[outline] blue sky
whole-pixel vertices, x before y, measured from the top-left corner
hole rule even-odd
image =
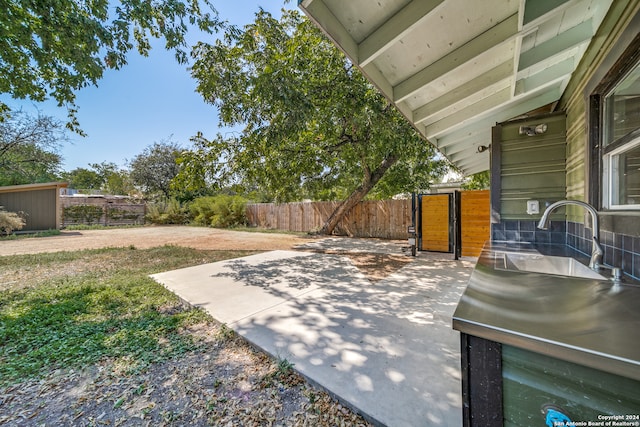
[[[117,71],[109,70],[98,83],[98,87],[88,87],[77,93],[78,116],[81,128],[88,134],[87,138],[69,134],[72,143],[63,145],[60,151],[63,158],[63,169],[68,171],[80,167],[88,167],[89,163],[112,162],[122,167],[152,143],[170,139],[188,148],[190,137],[200,131],[210,138],[220,131],[224,133],[226,130],[218,128],[217,110],[212,106],[204,103],[200,95],[195,92],[196,82],[190,76],[186,66],[177,64],[172,52],[164,51],[161,43],[155,43],[150,55],[145,58],[132,51],[128,58],[128,65]],[[254,15],[260,7],[279,17],[281,7],[294,8],[298,2],[292,1],[285,5],[282,0],[211,0],[222,19],[237,25],[244,25],[253,21]],[[29,101],[13,101],[3,96],[3,101],[11,106],[35,114],[38,110],[44,114],[66,120],[66,109],[57,107],[54,102],[35,104]]]

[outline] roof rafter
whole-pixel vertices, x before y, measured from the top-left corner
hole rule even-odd
[[[490,142],[491,135],[489,130],[485,128],[482,132],[472,137],[467,138],[460,140],[455,143],[450,145],[443,149],[446,153],[446,157],[453,156],[460,159],[461,153],[466,153],[462,156],[468,156],[469,147],[472,146],[474,147],[473,152],[476,152],[477,148],[481,145],[489,146]]]
[[[475,157],[469,158],[466,161],[455,164],[466,176],[471,175],[486,170],[485,164],[488,162],[489,153],[476,153]]]
[[[534,91],[559,79],[569,77],[575,68],[575,62],[574,57],[570,57],[539,72],[531,75],[525,78],[520,79],[516,81],[515,94],[516,96]]]
[[[475,121],[470,125],[450,133],[438,140],[438,147],[442,148],[454,145],[464,139],[468,138],[475,133],[485,132],[496,124],[514,118],[548,104],[559,99],[561,94],[560,88],[556,87],[531,98],[513,103],[508,107],[501,109],[497,112],[491,115]]]
[[[326,5],[324,1],[305,0],[300,4],[306,11],[309,18],[313,20],[318,27],[323,29],[326,35],[338,46],[342,49],[349,58],[357,58],[358,46],[351,36],[345,28]]]
[[[445,1],[443,0],[413,0],[393,16],[380,27],[361,42],[358,47],[358,57],[359,65],[364,67],[374,60],[390,46],[394,43],[413,30],[417,25],[437,7]]]
[[[437,137],[443,133],[454,128],[463,126],[469,120],[508,102],[511,98],[511,87],[509,86],[488,97],[446,117],[426,127],[426,133],[427,137]]]
[[[561,53],[584,43],[588,43],[593,35],[593,19],[588,20],[570,29],[559,34],[551,39],[544,42],[527,51],[521,53],[519,60],[518,71],[524,70],[541,62]]]
[[[452,71],[461,65],[485,53],[496,46],[508,41],[515,37],[518,33],[518,14],[516,13],[446,55],[395,86],[393,92],[393,98],[395,102],[402,102],[424,86]]]
[[[415,110],[413,116],[414,123],[420,123],[427,120],[435,114],[482,91],[488,87],[496,84],[504,80],[512,77],[514,64],[513,59],[499,65],[464,84],[452,90]]]
[[[462,141],[474,138],[481,134],[486,133],[487,125],[485,121],[480,123],[473,123],[468,125],[463,128],[459,129],[437,139],[437,146],[441,149],[448,151],[450,146]],[[492,126],[496,123],[494,122],[489,125]]]

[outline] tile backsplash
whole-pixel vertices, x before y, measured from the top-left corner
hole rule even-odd
[[[512,221],[505,221],[496,224],[492,224],[492,240],[501,240],[519,242],[526,242],[546,244],[552,243],[555,244],[567,244],[566,222],[562,221],[551,221],[550,225],[548,230],[541,230],[537,228],[538,221],[526,220],[514,220]]]
[[[492,240],[499,240],[519,242],[529,242],[541,244],[565,244],[590,257],[591,251],[592,230],[581,223],[558,221],[552,221],[548,230],[537,229],[537,221],[527,220],[511,220],[500,223],[492,224],[491,233]],[[620,267],[624,273],[640,280],[640,237],[629,236],[601,230],[600,235],[600,243],[604,252],[603,261],[605,265],[612,267]]]

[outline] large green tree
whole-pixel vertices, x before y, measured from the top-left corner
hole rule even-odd
[[[79,190],[100,190],[110,194],[119,195],[128,195],[133,193],[134,188],[127,170],[121,169],[114,163],[110,162],[103,162],[89,164],[89,168],[78,167],[68,172],[61,173],[61,178],[68,183],[70,187]]]
[[[55,180],[58,174],[62,159],[58,152],[59,145],[66,140],[63,123],[49,116],[39,114],[35,116],[19,111],[0,113],[0,186],[36,183]]]
[[[427,187],[442,170],[444,162],[434,160],[434,151],[397,111],[314,25],[296,11],[284,11],[279,21],[264,11],[259,11],[254,22],[241,30],[227,31],[224,38],[213,44],[199,43],[194,50],[195,62],[191,71],[198,83],[197,89],[207,101],[217,106],[221,123],[227,126],[242,127],[242,132],[230,138],[221,136],[209,141],[200,135],[194,139],[194,149],[182,158],[184,169],[180,177],[196,186],[212,182],[226,183],[241,180],[270,193],[279,201],[293,200],[307,194],[315,198],[342,197],[344,201],[329,218],[320,233],[330,234],[345,214],[373,190],[380,196]]]
[[[7,94],[14,98],[41,101],[52,97],[61,106],[67,106],[70,120],[67,126],[80,132],[76,118],[75,91],[90,85],[96,85],[106,69],[118,69],[126,64],[126,56],[134,48],[143,55],[148,55],[151,38],[164,38],[166,48],[174,51],[178,62],[185,63],[188,58],[187,45],[185,37],[189,27],[197,27],[200,31],[211,32],[222,26],[214,8],[208,0],[0,0],[0,94]],[[7,106],[0,101],[0,110],[8,110]]]
[[[143,152],[134,157],[130,163],[130,177],[134,184],[139,187],[145,196],[156,199],[158,195],[165,198],[169,198],[173,195],[172,182],[179,172],[180,167],[177,162],[178,157],[181,155],[182,149],[176,142],[170,141],[161,141],[153,144],[145,148]]]

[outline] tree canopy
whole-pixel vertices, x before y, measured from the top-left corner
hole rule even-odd
[[[278,202],[308,197],[319,199],[335,197],[345,200],[320,232],[330,233],[343,215],[373,190],[381,196],[427,187],[443,170],[445,161],[435,160],[433,148],[419,136],[404,118],[361,74],[346,58],[312,23],[295,11],[284,11],[280,21],[264,11],[256,13],[256,21],[240,30],[227,31],[224,38],[214,44],[200,43],[195,47],[192,74],[198,82],[197,91],[209,102],[217,106],[221,125],[242,127],[242,132],[231,137],[221,136],[208,141],[202,134],[194,139],[194,150],[183,156],[182,181],[198,186],[210,182],[225,184],[241,181],[272,194]]]
[[[61,143],[66,140],[63,123],[49,116],[39,114],[35,117],[21,111],[0,113],[0,186],[26,184],[51,181],[56,180],[62,160],[57,151]]]
[[[172,181],[177,175],[180,167],[177,162],[177,159],[180,155],[182,151],[181,147],[176,143],[171,141],[157,142],[146,148],[130,162],[130,177],[134,184],[139,187],[144,194],[152,196],[159,195],[165,198],[170,198],[172,195]]]
[[[166,48],[174,51],[178,62],[185,63],[188,58],[185,36],[190,26],[209,33],[222,27],[216,12],[209,0],[121,0],[113,2],[106,0],[0,0],[0,94],[7,94],[17,99],[30,99],[38,102],[52,97],[59,105],[68,107],[70,121],[66,126],[80,132],[76,118],[75,91],[90,85],[96,85],[106,69],[118,69],[125,65],[127,53],[136,48],[139,53],[146,56],[150,49],[150,38],[164,38]],[[8,110],[7,106],[0,101],[0,110]]]
[[[120,169],[115,163],[109,162],[102,162],[89,164],[89,168],[78,167],[68,172],[61,173],[61,179],[68,182],[70,187],[77,190],[98,190],[103,191],[109,194],[120,195],[132,195],[134,189],[127,170]]]

